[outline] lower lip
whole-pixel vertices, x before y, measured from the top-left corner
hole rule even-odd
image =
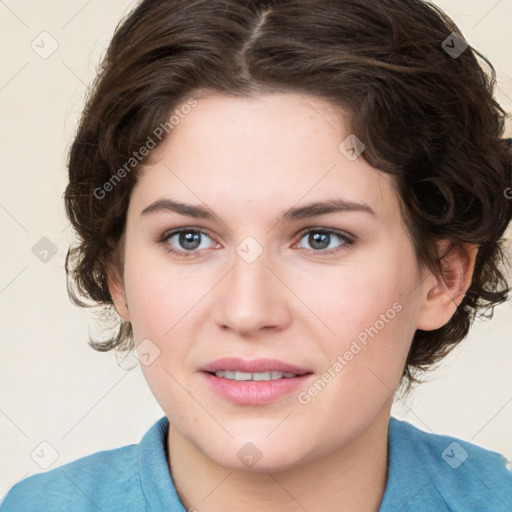
[[[314,375],[312,374],[307,374],[296,377],[265,381],[238,381],[216,376],[206,372],[202,372],[202,374],[213,391],[220,396],[236,404],[257,405],[266,404],[288,395],[302,386]]]

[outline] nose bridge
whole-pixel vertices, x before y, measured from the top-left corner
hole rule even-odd
[[[283,322],[282,314],[285,309],[282,285],[269,268],[269,263],[266,250],[252,237],[246,237],[235,249],[232,260],[231,269],[225,279],[218,305],[218,322],[234,330],[243,331],[257,330],[262,327],[277,326]]]
[[[232,278],[237,286],[247,286],[249,293],[260,292],[265,279],[272,273],[268,270],[268,252],[253,236],[247,236],[235,249],[233,260]]]

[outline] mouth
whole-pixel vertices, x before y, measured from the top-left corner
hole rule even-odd
[[[200,369],[211,391],[226,400],[236,404],[255,405],[261,405],[272,402],[287,396],[299,387],[305,384],[314,374],[311,370],[275,359],[261,359],[249,361],[236,358],[223,358],[209,363]]]

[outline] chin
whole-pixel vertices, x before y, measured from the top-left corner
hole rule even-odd
[[[255,473],[262,472],[276,472],[292,469],[305,462],[306,457],[299,453],[295,447],[291,446],[276,445],[274,442],[250,441],[246,438],[238,440],[239,439],[230,440],[229,444],[224,444],[219,452],[208,450],[204,451],[205,455],[215,463],[230,470]]]
[[[264,456],[251,465],[248,463],[241,462],[238,458],[230,458],[226,460],[215,460],[216,463],[230,470],[235,471],[251,473],[261,473],[268,472],[273,473],[293,469],[300,465],[302,461],[295,459],[289,459],[285,460],[277,454],[274,453],[270,458]]]

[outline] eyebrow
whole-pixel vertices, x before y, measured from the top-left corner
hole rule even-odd
[[[342,199],[333,199],[329,200],[313,202],[299,207],[295,207],[282,211],[278,222],[313,218],[323,215],[341,212],[364,212],[372,215],[377,216],[374,210],[369,206],[363,203],[359,203]],[[141,214],[142,216],[157,212],[168,211],[189,217],[213,220],[217,218],[210,210],[202,206],[187,204],[168,199],[161,199],[156,201],[144,209]]]

